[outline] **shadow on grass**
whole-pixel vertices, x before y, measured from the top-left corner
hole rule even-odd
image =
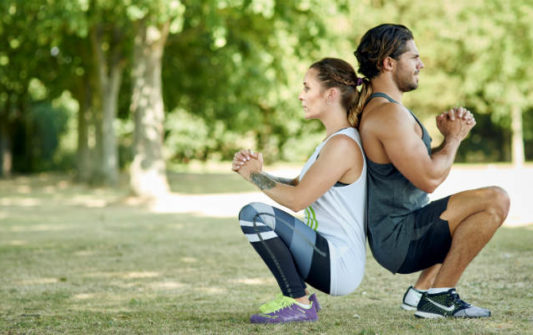
[[[253,192],[258,190],[253,186],[247,182],[240,176],[235,173],[204,173],[200,174],[190,173],[183,173],[169,172],[168,175],[169,184],[172,192],[187,194],[207,194],[228,193]]]

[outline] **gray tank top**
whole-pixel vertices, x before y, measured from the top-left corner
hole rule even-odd
[[[367,231],[369,243],[374,256],[379,263],[390,271],[396,273],[404,261],[411,241],[417,239],[417,233],[415,229],[414,211],[423,207],[429,202],[427,193],[417,188],[396,169],[393,164],[377,164],[367,157],[368,178],[367,183],[368,187],[367,208]],[[422,129],[423,134],[421,139],[424,143],[429,154],[431,154],[431,139],[426,129],[412,112],[408,110]],[[400,104],[384,93],[373,93],[369,100],[376,97],[382,97],[393,103]]]

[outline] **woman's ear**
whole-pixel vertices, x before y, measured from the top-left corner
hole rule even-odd
[[[327,104],[330,104],[334,102],[337,97],[338,97],[339,93],[338,89],[334,87],[327,89],[326,94],[326,100]]]

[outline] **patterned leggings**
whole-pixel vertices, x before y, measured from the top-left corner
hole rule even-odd
[[[239,220],[243,232],[257,252],[262,258],[276,279],[283,295],[298,298],[305,295],[306,282],[316,288],[326,293],[330,294],[330,282],[331,278],[329,249],[327,240],[318,233],[293,216],[279,209],[263,203],[250,203],[242,208],[239,214]]]

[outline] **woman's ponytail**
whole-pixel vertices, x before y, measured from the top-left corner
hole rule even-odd
[[[369,80],[365,78],[358,78],[356,82],[360,83],[361,89],[359,92],[355,87],[354,90],[352,103],[348,111],[348,120],[350,124],[353,128],[358,128],[361,114],[365,106],[366,102],[372,93],[372,89]]]

